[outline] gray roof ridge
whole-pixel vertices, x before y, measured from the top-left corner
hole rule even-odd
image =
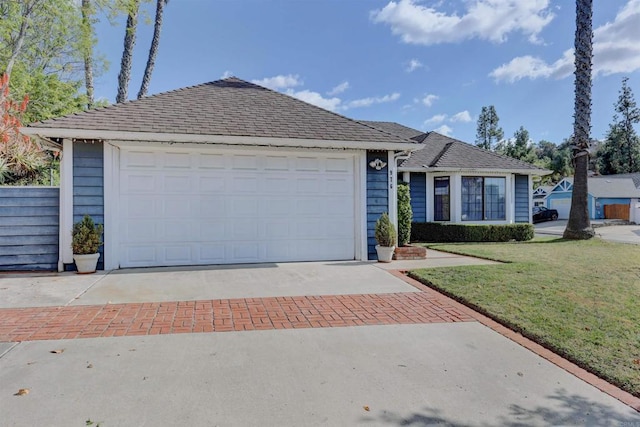
[[[431,166],[436,165],[440,160],[446,153],[454,143],[456,141],[452,141],[447,143],[446,143],[444,147],[442,149],[436,156],[433,161],[430,165],[426,165],[429,167],[433,167]]]
[[[416,141],[412,139],[408,138],[405,138],[398,135],[369,125],[359,120],[351,119],[345,116],[342,116],[336,113],[333,113],[353,121],[361,125],[365,126],[369,128],[377,131],[381,133],[399,138],[407,142],[414,143],[416,143]],[[389,123],[393,123],[398,124],[397,122],[386,122]]]
[[[449,139],[454,142],[464,144],[469,147],[477,151],[491,155],[499,158],[517,162],[523,165],[523,166],[539,168],[536,165],[508,156],[484,149],[468,143],[449,136],[438,133],[438,132],[433,131],[428,134],[434,133],[441,136]]]
[[[408,139],[394,133],[389,132],[385,130],[370,125],[367,123],[384,123],[397,125],[402,126],[406,128],[415,130],[420,133],[421,131],[409,127],[397,122],[391,121],[380,121],[364,120],[360,120],[350,119],[356,121],[361,124],[368,127],[385,134],[394,136],[399,137],[403,139],[412,143],[422,143],[414,139],[425,134],[426,132],[416,136]]]

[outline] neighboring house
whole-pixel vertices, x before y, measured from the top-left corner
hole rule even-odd
[[[406,138],[410,138],[425,145],[424,149],[412,153],[410,157],[402,161],[398,169],[404,181],[409,182],[414,221],[419,222],[438,221],[460,223],[494,224],[525,223],[531,222],[532,194],[532,177],[550,173],[531,164],[491,152],[434,132],[425,133],[393,123],[383,122],[363,122]]]
[[[588,177],[588,209],[590,219],[622,219],[637,223],[640,222],[640,173]],[[547,207],[557,209],[560,219],[569,219],[573,186],[573,178],[564,178],[564,179],[554,186],[546,197]]]
[[[553,186],[538,186],[533,192],[533,207],[540,206],[546,206],[546,198],[547,196],[553,188]]]
[[[426,134],[394,123],[356,121],[271,90],[233,77],[24,126],[22,132],[62,148],[59,218],[58,270],[74,268],[70,244],[72,224],[88,214],[104,226],[104,243],[98,268],[106,270],[131,267],[335,260],[376,260],[374,230],[375,222],[384,211],[397,224],[397,177],[410,181],[415,220],[484,223],[531,222],[531,176],[547,173],[531,165],[491,153],[436,133]]]
[[[230,78],[28,125],[23,133],[58,143],[62,148],[60,200],[60,270],[73,268],[70,244],[72,224],[87,213],[104,226],[104,244],[100,267],[105,269],[160,266],[326,260],[375,260],[374,224],[383,211],[396,221],[395,190],[396,156],[422,148],[420,144],[237,78]],[[377,160],[386,166],[377,169],[368,165]]]

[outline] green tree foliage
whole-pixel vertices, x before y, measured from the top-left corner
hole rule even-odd
[[[401,247],[409,243],[411,234],[411,227],[413,216],[410,200],[410,193],[409,184],[403,182],[398,184],[398,198],[397,202],[398,210],[398,242]]]
[[[488,150],[493,149],[494,145],[501,141],[504,136],[503,130],[499,125],[499,118],[493,105],[488,106],[483,106],[477,122],[476,146]]]
[[[640,110],[637,106],[631,89],[628,85],[628,78],[624,77],[622,81],[622,85],[617,102],[614,104],[616,113],[614,114],[613,121],[606,136],[605,142],[599,153],[600,172],[603,174],[614,174],[640,172],[640,139],[633,126],[640,122]]]
[[[516,159],[531,163],[533,164],[537,159],[535,148],[530,138],[529,133],[522,125],[514,134],[513,138],[509,140],[503,141],[497,147],[496,151],[500,153]]]
[[[574,116],[574,126],[572,152],[572,156],[574,168],[574,178],[569,219],[563,237],[567,239],[582,240],[592,238],[595,234],[590,222],[588,211],[588,186],[587,182],[589,159],[591,116],[592,83],[593,33],[592,26],[593,0],[576,0],[576,28],[574,41],[575,83]]]

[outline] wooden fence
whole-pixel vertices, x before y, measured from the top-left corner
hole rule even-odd
[[[604,205],[604,214],[606,219],[616,219],[629,220],[630,208],[630,204],[613,204],[609,205]]]

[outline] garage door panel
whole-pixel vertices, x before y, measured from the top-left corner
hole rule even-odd
[[[163,185],[161,191],[168,193],[177,193],[182,194],[191,192],[193,186],[190,175],[173,175],[166,176],[166,174],[163,178]]]
[[[163,154],[163,166],[170,169],[187,169],[191,168],[191,153],[180,153],[168,152]]]
[[[159,149],[121,151],[119,227],[120,265],[124,267],[293,261],[353,259],[355,254],[353,157],[348,155],[331,157],[270,154],[257,155],[163,151]]]
[[[199,192],[204,193],[210,193],[225,194],[227,187],[227,183],[222,175],[209,175],[205,176],[201,176],[199,179],[199,184],[198,188]]]

